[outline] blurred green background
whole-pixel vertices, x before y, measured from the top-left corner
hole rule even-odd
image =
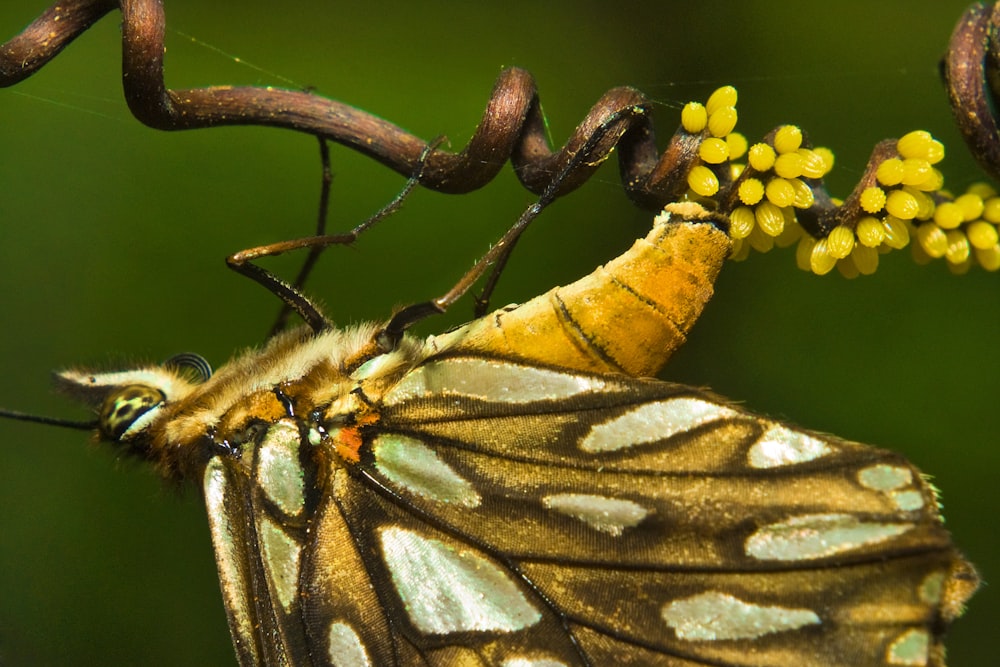
[[[936,68],[964,2],[949,2],[578,2],[480,4],[291,2],[210,3],[180,0],[167,3],[167,84],[176,87],[231,83],[307,87],[374,112],[428,139],[443,133],[460,149],[477,122],[499,69],[516,64],[535,73],[554,139],[561,143],[595,100],[612,85],[634,85],[655,99],[662,144],[678,122],[679,105],[731,82],[740,88],[740,128],[753,142],[778,123],[795,122],[838,155],[830,190],[846,195],[877,140],[925,127],[947,143],[946,178],[956,189],[981,176],[955,133]],[[0,93],[0,405],[53,415],[81,416],[50,390],[49,370],[76,364],[111,367],[191,350],[220,365],[236,350],[260,342],[277,309],[274,297],[224,267],[223,257],[245,247],[308,234],[314,219],[319,172],[314,139],[274,129],[228,128],[182,133],[153,132],[130,117],[120,91],[119,15],[112,13],[29,81]],[[875,277],[847,281],[835,273],[820,279],[797,271],[790,250],[727,266],[711,306],[664,377],[711,388],[765,414],[904,452],[941,487],[948,525],[989,584],[1000,576],[996,519],[1000,512],[998,431],[1000,274],[952,277],[942,265],[916,267],[906,251],[885,257]],[[234,665],[203,509],[194,488],[176,493],[140,467],[90,445],[80,433],[0,421],[0,665]],[[310,286],[339,323],[387,316],[391,308],[443,293],[532,200],[509,171],[477,193],[459,197],[417,191],[402,211],[349,250],[329,250]],[[619,253],[648,228],[650,217],[629,205],[611,164],[582,189],[554,205],[520,242],[493,303],[520,301],[579,276]],[[391,198],[404,179],[344,149],[334,149],[333,229],[351,227]],[[987,584],[949,640],[952,666],[991,664],[1000,594]],[[44,8],[37,0],[0,3],[0,40],[12,35]],[[464,301],[446,318],[422,326],[426,334],[467,318],[472,306]],[[260,72],[189,40],[187,35],[262,67]],[[289,276],[299,257],[267,264]]]

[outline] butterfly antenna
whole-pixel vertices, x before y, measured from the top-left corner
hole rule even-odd
[[[25,413],[4,409],[0,409],[0,417],[15,420],[42,424],[67,428],[78,430],[93,430],[97,428],[98,424],[97,420],[85,421],[80,421],[50,417]]]

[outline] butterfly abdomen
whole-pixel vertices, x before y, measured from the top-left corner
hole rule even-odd
[[[668,206],[655,220],[652,231],[623,254],[570,285],[558,287],[519,306],[501,310],[433,340],[437,347],[498,354],[510,359],[545,364],[578,371],[623,373],[633,376],[648,376],[656,374],[686,339],[687,334],[713,293],[713,285],[732,245],[716,219],[700,205],[689,203]],[[608,327],[608,322],[621,322],[623,327]]]

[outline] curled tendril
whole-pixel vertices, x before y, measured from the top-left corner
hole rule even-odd
[[[955,119],[973,155],[994,180],[1000,181],[1000,131],[997,124],[998,99],[1000,95],[1000,1],[991,7],[983,4],[976,4],[967,9],[954,29],[942,67]]]
[[[143,123],[164,131],[231,125],[262,125],[290,129],[324,137],[363,153],[405,176],[413,173],[428,143],[391,123],[349,105],[308,92],[248,86],[166,89],[163,77],[165,19],[161,0],[67,0],[50,8],[22,32],[0,47],[0,86],[11,86],[33,74],[100,18],[117,7],[122,11],[123,57],[123,86],[130,111]],[[608,91],[594,106],[563,148],[553,153],[545,136],[543,117],[533,79],[525,70],[513,68],[501,72],[479,125],[466,147],[457,153],[435,149],[422,170],[421,185],[445,193],[465,193],[487,184],[510,158],[522,183],[537,195],[599,128],[605,127],[605,138],[591,148],[591,155],[564,181],[561,192],[566,193],[584,183],[616,146],[619,151],[624,181],[634,200],[642,206],[659,209],[666,199],[656,181],[658,155],[643,93],[625,86]]]
[[[837,266],[847,275],[873,272],[879,252],[904,246],[915,236],[918,259],[945,257],[960,271],[974,260],[990,270],[1000,268],[1000,245],[996,240],[1000,216],[1000,201],[991,190],[975,190],[970,203],[940,190],[944,179],[933,165],[943,157],[943,148],[925,133],[911,133],[898,142],[889,140],[875,147],[860,183],[843,202],[831,198],[820,180],[832,164],[832,154],[811,148],[799,129],[778,128],[750,149],[746,166],[733,162],[746,148],[746,140],[735,133],[735,90],[706,104],[705,124],[699,126],[700,110],[689,111],[662,154],[658,151],[646,96],[631,87],[614,88],[600,98],[561,149],[550,147],[534,81],[526,71],[513,67],[500,73],[479,124],[468,144],[458,153],[436,148],[421,162],[428,143],[388,122],[349,105],[308,92],[248,86],[168,89],[163,82],[164,16],[161,0],[65,0],[50,8],[20,34],[0,46],[0,86],[11,86],[33,74],[100,18],[117,8],[122,14],[124,92],[131,112],[142,122],[157,129],[177,130],[229,125],[265,125],[308,133],[348,146],[407,176],[421,163],[420,185],[445,193],[465,193],[487,184],[509,159],[524,187],[537,194],[543,192],[557,173],[563,178],[556,194],[566,194],[584,183],[613,151],[617,149],[623,187],[637,206],[657,211],[668,202],[694,197],[731,217],[738,254],[799,241],[799,266],[822,274]],[[992,103],[1000,87],[1000,49],[996,48],[1000,9],[971,8],[957,28],[944,64],[954,111],[973,151],[994,177],[1000,177],[1000,143]],[[781,149],[789,133],[798,136],[791,149]]]

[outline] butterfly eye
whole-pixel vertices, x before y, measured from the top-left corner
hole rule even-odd
[[[165,395],[159,390],[143,385],[131,385],[109,395],[101,409],[99,420],[100,430],[103,435],[112,440],[117,441],[129,430],[141,416],[162,403],[165,399]]]

